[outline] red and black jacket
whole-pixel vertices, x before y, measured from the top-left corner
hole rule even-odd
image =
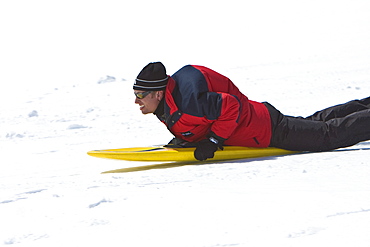
[[[208,68],[202,66],[186,65],[169,78],[165,93],[164,110],[164,114],[156,114],[159,119],[163,122],[175,137],[191,142],[197,142],[203,139],[212,132],[217,136],[225,140],[223,145],[229,145],[253,147],[265,147],[269,146],[271,137],[271,127],[270,116],[268,111],[264,104],[248,100],[248,98],[240,92],[230,79]]]

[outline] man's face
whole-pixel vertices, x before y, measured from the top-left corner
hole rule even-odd
[[[161,91],[153,91],[155,92],[151,92],[142,98],[137,97],[141,95],[140,94],[137,96],[135,98],[135,104],[138,104],[142,113],[145,114],[153,113],[157,108],[159,103],[163,96],[163,92]],[[142,93],[146,93],[146,91],[134,90],[134,93]]]

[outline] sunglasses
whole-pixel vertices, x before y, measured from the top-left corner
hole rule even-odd
[[[144,98],[152,92],[153,91],[147,91],[143,92],[134,92],[135,96],[139,99],[143,99]]]

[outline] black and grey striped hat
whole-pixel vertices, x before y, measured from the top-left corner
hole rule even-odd
[[[166,74],[166,70],[164,66],[161,62],[152,62],[154,63],[150,63],[143,68],[137,77],[133,86],[134,91],[135,90],[152,91],[157,91],[164,90],[166,87],[168,80],[168,75]]]

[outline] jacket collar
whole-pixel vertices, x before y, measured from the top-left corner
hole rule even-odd
[[[165,112],[164,111],[164,103],[165,101],[164,96],[161,101],[159,103],[157,107],[157,108],[153,114],[157,116],[160,119],[164,119]]]

